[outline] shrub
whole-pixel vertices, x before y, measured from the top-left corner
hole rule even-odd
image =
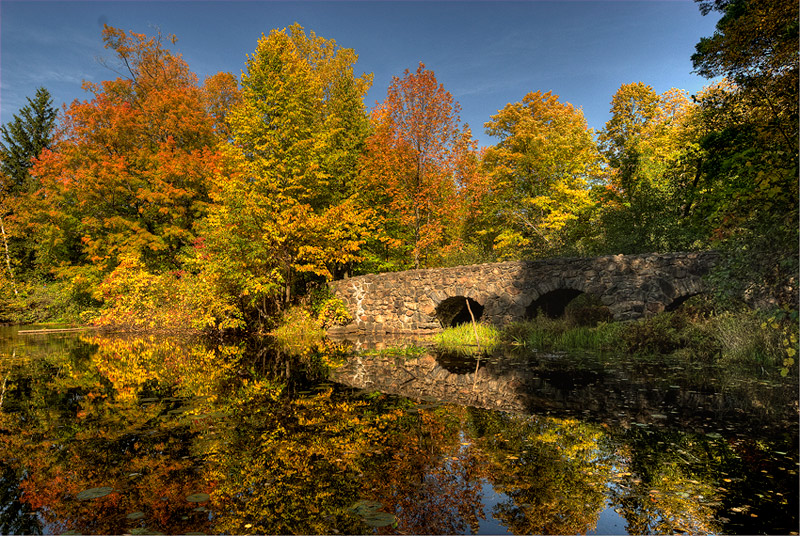
[[[693,310],[676,312],[663,312],[647,318],[625,324],[625,328],[621,333],[621,341],[626,351],[635,354],[670,354],[680,350],[684,357],[709,361],[717,357],[722,350],[717,337],[707,321],[693,318]]]
[[[336,325],[345,325],[352,321],[353,318],[344,302],[331,292],[327,285],[323,285],[312,290],[309,294],[310,309],[313,314],[320,322],[323,328],[327,328]]]
[[[318,308],[317,318],[325,328],[335,325],[345,325],[352,321],[353,318],[346,306],[338,297],[333,297],[324,301]]]
[[[304,353],[320,344],[325,336],[325,332],[320,322],[315,318],[309,309],[297,305],[286,310],[281,317],[278,327],[271,332],[279,346],[286,350],[299,355]]]
[[[142,332],[151,331],[166,332],[197,330],[238,328],[243,327],[241,313],[225,294],[218,292],[214,283],[205,273],[193,274],[181,271],[154,274],[148,271],[137,257],[129,256],[123,258],[117,268],[102,281],[95,295],[105,303],[94,323],[101,327],[121,331]]]
[[[631,353],[656,354],[668,354],[682,347],[681,338],[681,331],[685,326],[682,317],[678,316],[673,313],[669,312],[655,315],[649,318],[633,322],[627,323],[626,328],[622,333],[622,341],[626,349]]]

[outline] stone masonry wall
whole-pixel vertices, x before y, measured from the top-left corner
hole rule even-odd
[[[703,291],[702,277],[715,262],[717,255],[712,252],[606,256],[593,258],[564,258],[496,263],[359,276],[330,283],[331,288],[346,304],[354,318],[350,325],[338,329],[338,333],[420,333],[440,330],[442,326],[436,315],[438,306],[450,298],[470,298],[483,307],[481,320],[498,325],[524,318],[529,305],[543,295],[559,289],[570,289],[595,295],[607,306],[616,320],[632,319],[662,311],[675,302]]]

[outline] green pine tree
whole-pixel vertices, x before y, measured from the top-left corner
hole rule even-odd
[[[52,105],[52,98],[49,92],[41,86],[36,92],[34,99],[27,98],[28,104],[19,110],[19,115],[14,115],[13,120],[0,128],[0,168],[3,177],[0,186],[0,191],[12,197],[29,190],[29,171],[32,165],[32,159],[39,156],[42,150],[48,147],[52,141],[54,124],[57,116],[57,111]]]
[[[33,273],[35,262],[34,237],[14,232],[9,226],[26,195],[34,191],[33,182],[29,172],[35,158],[52,143],[57,110],[53,107],[50,93],[45,88],[39,87],[33,99],[27,98],[28,102],[10,122],[0,128],[0,240],[4,258],[4,267],[13,286],[14,295],[18,295],[15,275],[22,280],[29,279]]]

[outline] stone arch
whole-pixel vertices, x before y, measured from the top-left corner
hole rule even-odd
[[[482,317],[484,310],[484,306],[474,299],[470,297],[460,295],[446,298],[439,303],[435,309],[434,315],[443,328],[452,327],[466,323],[471,323],[472,317],[470,314],[470,308],[475,318],[476,323]],[[469,308],[466,306],[469,302]]]
[[[666,304],[663,311],[669,312],[677,310],[682,304],[690,298],[698,294],[687,294],[675,299],[670,303]]]
[[[673,297],[664,304],[664,311],[674,311],[680,307],[685,301],[704,292],[703,284],[698,280],[690,280],[683,283],[680,293],[673,293]]]

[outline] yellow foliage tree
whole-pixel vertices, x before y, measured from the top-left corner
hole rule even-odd
[[[241,78],[241,100],[226,116],[232,142],[223,146],[226,163],[217,175],[212,198],[217,203],[206,221],[204,260],[207,268],[221,278],[231,292],[264,317],[292,298],[292,288],[303,277],[332,279],[337,272],[359,259],[359,249],[371,227],[371,214],[361,206],[354,184],[355,162],[367,129],[362,99],[371,82],[371,75],[354,76],[353,67],[358,57],[349,49],[343,49],[296,24],[287,30],[275,30],[261,39]]]
[[[567,248],[568,229],[590,205],[589,184],[598,179],[603,161],[581,111],[568,103],[560,103],[557,95],[537,91],[527,94],[521,102],[507,105],[486,123],[487,132],[500,139],[498,144],[486,150],[483,162],[491,184],[485,202],[485,213],[489,216],[484,233],[488,240],[493,240],[496,253],[501,258],[532,257],[558,253]]]

